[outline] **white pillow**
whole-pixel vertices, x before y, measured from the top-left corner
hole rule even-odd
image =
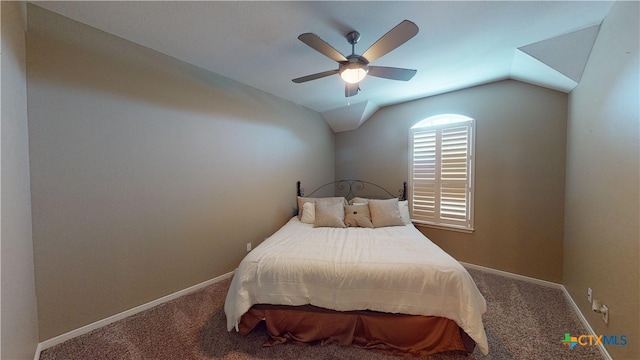
[[[405,224],[411,224],[411,222],[408,204],[408,200],[403,200],[405,201],[399,201],[398,203],[400,214],[402,219]]]
[[[304,223],[310,224],[314,224],[315,220],[315,204],[312,202],[305,202],[303,206],[302,214],[301,219],[300,221]]]
[[[360,197],[355,197],[348,201],[349,205],[360,204],[368,204],[369,199]]]

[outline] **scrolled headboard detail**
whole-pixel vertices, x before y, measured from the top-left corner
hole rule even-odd
[[[379,185],[364,180],[346,179],[331,182],[323,185],[317,188],[308,194],[305,194],[305,189],[301,187],[301,182],[297,180],[297,196],[301,196],[312,197],[317,192],[333,185],[336,192],[345,193],[344,197],[348,200],[355,197],[381,198],[387,196],[396,197],[400,200],[406,200],[407,186],[407,181],[403,182],[403,187],[399,189],[397,195],[389,191],[385,188]],[[368,189],[372,189],[373,193],[367,193]]]

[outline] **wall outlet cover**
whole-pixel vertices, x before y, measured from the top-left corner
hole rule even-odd
[[[609,313],[608,310],[609,310],[607,306],[605,305],[601,305],[602,320],[606,323],[604,324],[608,324],[608,317]]]

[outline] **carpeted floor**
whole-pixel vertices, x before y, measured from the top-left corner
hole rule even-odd
[[[226,280],[188,295],[127,318],[43,351],[40,360],[69,360],[108,359],[155,360],[250,359],[311,359],[318,360],[341,359],[400,359],[372,351],[335,345],[321,346],[303,346],[286,344],[273,347],[262,347],[267,332],[261,326],[245,337],[233,332],[227,332],[223,305],[230,280]],[[471,354],[455,353],[438,354],[421,358],[434,360],[453,359],[603,359],[597,348],[592,346],[576,346],[572,349],[561,343],[566,332],[574,336],[587,333],[561,290],[475,270],[469,270],[487,301],[488,310],[483,318],[489,342],[490,354],[484,357],[477,349]]]

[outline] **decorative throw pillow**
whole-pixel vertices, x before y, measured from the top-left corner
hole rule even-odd
[[[349,205],[345,206],[345,217],[344,222],[347,227],[361,227],[374,228],[370,218],[369,206],[365,204],[359,204],[357,205]]]
[[[398,199],[377,200],[372,199],[368,201],[373,226],[376,228],[390,226],[404,226],[406,225],[402,219],[399,210]]]
[[[301,219],[300,220],[301,222],[309,224],[314,224],[315,220],[315,204],[312,202],[305,202],[303,206]]]
[[[344,228],[345,226],[343,221],[344,215],[344,206],[342,203],[320,202],[321,201],[315,203],[315,218],[314,227],[331,227]],[[341,215],[340,217],[338,213]]]
[[[322,198],[302,197],[298,196],[297,198],[298,212],[298,217],[300,220],[304,211],[303,206],[305,202],[310,202],[315,203],[318,201],[324,201],[332,203],[339,203],[343,205],[347,204],[346,203],[346,199],[343,197],[328,197]]]

